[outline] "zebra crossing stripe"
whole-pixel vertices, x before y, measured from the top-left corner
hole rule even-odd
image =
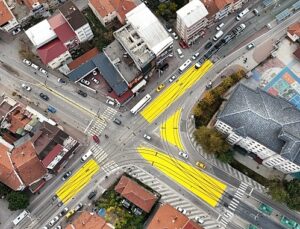
[[[229,206],[229,209],[233,211],[235,211],[236,207],[234,208],[231,206]]]

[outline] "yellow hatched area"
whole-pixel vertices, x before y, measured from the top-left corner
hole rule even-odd
[[[225,184],[188,164],[182,161],[169,156],[164,153],[158,151],[150,148],[143,147],[139,147],[137,150],[143,158],[167,176],[194,194],[199,197],[211,206],[215,207],[222,196],[227,187]]]
[[[89,183],[93,176],[93,175],[99,171],[99,165],[92,159],[86,163],[72,176],[56,191],[56,194],[60,200],[64,203],[68,202],[71,199],[78,193]]]
[[[185,91],[195,84],[202,76],[206,74],[213,65],[213,64],[210,60],[206,60],[198,70],[193,66],[189,68],[186,72],[182,74],[178,80],[173,83],[157,97],[140,113],[149,123],[152,123],[156,118],[160,116],[162,112],[166,109],[183,94],[185,93]]]
[[[172,144],[181,150],[184,150],[184,147],[181,140],[180,135],[179,129],[180,123],[180,118],[182,109],[179,109],[164,122],[161,124],[160,129],[160,133],[163,140],[168,142]]]

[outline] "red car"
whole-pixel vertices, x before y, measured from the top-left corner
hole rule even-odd
[[[179,45],[184,49],[188,48],[188,45],[182,40],[180,40]]]
[[[100,142],[100,140],[98,136],[94,135],[92,137],[95,142],[95,143],[99,144]]]

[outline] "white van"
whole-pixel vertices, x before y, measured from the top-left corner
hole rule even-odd
[[[93,153],[90,149],[88,152],[84,154],[81,158],[81,161],[82,163],[86,161]]]
[[[238,14],[238,17],[237,15],[236,20],[240,21],[242,18],[243,17],[249,12],[249,9],[247,8],[245,8],[242,12]]]
[[[220,32],[217,32],[213,38],[214,41],[216,41],[224,34],[222,30],[218,31]]]
[[[177,52],[180,58],[183,58],[184,56],[180,48],[179,49],[178,47]]]
[[[108,99],[107,98],[106,103],[112,106],[115,106],[115,102],[112,100]]]

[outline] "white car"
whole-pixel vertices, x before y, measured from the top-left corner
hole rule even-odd
[[[23,59],[23,63],[24,63],[29,66],[31,66],[32,63],[30,63],[32,62],[26,59]]]
[[[222,23],[220,24],[216,27],[217,32],[218,31],[222,29],[221,28],[226,24]]]
[[[93,77],[91,80],[96,84],[99,84],[100,82],[100,81]]]
[[[192,56],[192,59],[194,60],[201,54],[198,52],[196,53]]]
[[[175,208],[181,213],[184,214],[188,213],[187,212],[186,210],[180,207]]]
[[[204,219],[198,216],[196,218],[195,216],[195,221],[199,224],[203,224],[204,223]]]
[[[36,70],[39,70],[39,66],[35,65],[37,64],[32,63],[31,66],[33,68]]]
[[[176,75],[172,75],[174,76],[170,77],[168,81],[171,83],[175,80],[176,80]]]
[[[188,154],[184,152],[180,151],[179,154],[179,156],[184,157],[182,158],[188,159]]]
[[[18,28],[12,31],[12,35],[17,35],[20,31],[21,33],[21,28]]]
[[[175,40],[178,40],[178,36],[174,31],[172,34]]]
[[[87,86],[91,85],[90,84],[90,82],[88,80],[82,79],[79,81]]]
[[[150,141],[151,140],[151,136],[150,136],[146,134],[145,133],[143,137],[147,140]]]
[[[252,43],[251,43],[247,45],[247,49],[250,50],[254,48],[256,46]]]
[[[63,228],[59,225],[54,228],[56,229],[61,229]]]
[[[40,68],[39,71],[45,75],[47,76],[48,74],[48,72],[42,68]]]
[[[56,216],[49,222],[49,226],[53,227],[52,226],[60,219],[58,218],[60,217]]]
[[[31,91],[31,87],[27,86],[26,84],[22,84],[22,88],[28,91]]]

